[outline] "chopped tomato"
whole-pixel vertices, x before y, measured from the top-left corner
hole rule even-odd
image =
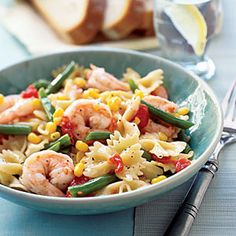
[[[139,107],[138,111],[137,111],[136,115],[135,115],[133,120],[137,117],[140,121],[138,125],[139,129],[143,129],[146,125],[147,126],[149,119],[149,114],[148,107],[146,105],[142,104]]]
[[[178,172],[189,166],[191,163],[191,161],[185,158],[181,158],[177,161],[176,166],[176,172]]]
[[[74,132],[75,128],[73,124],[70,121],[68,117],[64,116],[62,119],[61,124],[60,122],[61,131],[63,135],[66,134],[68,134],[70,136],[72,144],[76,143],[75,142]]]
[[[38,92],[36,88],[35,89],[34,84],[33,86],[32,84],[28,86],[25,92],[24,90],[21,94],[22,98],[30,98],[35,97],[33,98],[38,98]]]
[[[70,186],[80,185],[85,183],[89,181],[91,179],[88,177],[83,175],[80,177],[75,177],[70,184]]]
[[[121,173],[124,167],[123,161],[122,161],[121,157],[117,154],[113,155],[113,156],[109,158],[109,162],[113,164],[114,166],[115,164],[115,173]]]

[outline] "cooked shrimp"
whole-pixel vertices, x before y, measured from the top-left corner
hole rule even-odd
[[[28,157],[23,165],[23,173],[20,180],[23,185],[29,190],[34,193],[42,195],[52,196],[56,196],[61,197],[65,195],[62,191],[65,191],[70,183],[74,177],[74,167],[72,159],[67,155],[59,153],[49,150],[44,150],[46,151],[41,151],[33,154]]]
[[[177,136],[178,131],[176,127],[172,126],[167,127],[163,125],[159,124],[156,123],[151,120],[150,119],[147,125],[144,129],[143,131],[145,132],[152,133],[156,133],[161,132],[165,134],[168,138],[169,139],[176,138]]]
[[[160,86],[153,91],[152,94],[153,95],[158,96],[163,98],[168,99],[168,95],[167,91],[164,86],[160,85],[162,86]]]
[[[107,130],[109,127],[111,123],[112,117],[111,111],[110,111],[108,106],[95,100],[85,99],[80,99],[76,101],[75,101],[65,110],[64,115],[64,116],[69,118],[69,120],[73,125],[75,128],[75,137],[78,139],[83,139],[87,134],[90,130]]]
[[[13,106],[17,101],[18,98],[19,100],[19,95],[8,95],[10,96],[6,96],[4,97],[4,101],[0,106],[0,113],[1,113],[7,109]]]
[[[0,124],[5,124],[13,122],[15,119],[26,116],[32,114],[34,110],[33,103],[33,99],[29,98],[30,99],[20,99],[12,106],[0,113]]]
[[[106,91],[111,90],[115,90],[130,91],[129,86],[128,84],[121,81],[120,81],[112,75],[108,73],[103,69],[105,68],[100,68],[93,65],[91,65],[91,68],[92,70],[89,76],[87,84],[88,87],[96,88],[103,92]]]
[[[155,107],[162,110],[167,112],[172,113],[176,112],[177,108],[177,105],[174,103],[164,98],[157,96],[150,95],[145,97],[144,96],[143,100],[149,103]]]

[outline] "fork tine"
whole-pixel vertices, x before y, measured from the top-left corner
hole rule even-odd
[[[236,84],[236,80],[235,80],[230,87],[227,92],[221,104],[222,106],[223,112],[226,117],[227,110],[229,106],[231,98],[233,94],[233,92],[235,88]],[[229,115],[232,115],[233,114],[235,107],[235,102],[233,106],[231,106],[230,112],[233,113]]]

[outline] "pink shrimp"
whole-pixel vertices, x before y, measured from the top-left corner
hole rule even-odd
[[[91,65],[91,68],[92,70],[88,78],[87,86],[90,88],[96,88],[103,92],[105,91],[112,90],[116,90],[129,91],[129,85],[121,81],[120,81],[112,75],[106,72],[104,68],[100,68],[93,65]]]
[[[157,88],[151,93],[152,95],[161,97],[165,99],[168,99],[168,95],[167,91],[164,86],[160,85],[162,86],[160,86]]]
[[[75,137],[78,139],[83,139],[87,134],[90,130],[108,130],[112,120],[112,115],[110,110],[108,106],[102,103],[98,103],[98,101],[89,99],[80,99],[76,101],[75,101],[65,110],[64,114],[65,118],[66,116],[75,128]]]
[[[41,151],[33,154],[29,156],[26,160],[23,165],[23,173],[20,179],[21,183],[30,191],[37,194],[51,196],[56,196],[61,197],[65,196],[64,192],[74,178],[74,167],[72,159],[67,155],[59,153],[49,150],[44,150],[46,151]]]

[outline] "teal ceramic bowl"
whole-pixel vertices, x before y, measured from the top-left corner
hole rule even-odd
[[[88,66],[91,62],[98,66],[105,67],[105,69],[120,78],[127,67],[133,68],[143,75],[155,69],[159,68],[163,69],[165,77],[165,85],[169,92],[171,99],[179,104],[187,104],[190,108],[192,112],[191,119],[195,124],[190,131],[192,138],[191,145],[195,153],[194,158],[194,162],[191,166],[176,174],[157,184],[119,195],[93,197],[75,198],[63,198],[42,196],[23,192],[9,188],[0,184],[0,196],[10,201],[23,206],[43,211],[61,214],[80,215],[104,213],[117,211],[139,205],[151,200],[158,198],[159,195],[164,194],[169,190],[175,188],[193,176],[206,161],[209,156],[213,151],[219,139],[222,129],[222,116],[220,107],[215,96],[209,87],[197,77],[187,72],[179,66],[161,58],[154,56],[142,53],[125,50],[104,49],[92,48],[87,48],[77,51],[53,54],[35,58],[16,64],[5,69],[0,72],[0,93],[8,94],[18,92],[25,88],[30,83],[40,78],[47,78],[52,70],[73,60],[82,65]]]

